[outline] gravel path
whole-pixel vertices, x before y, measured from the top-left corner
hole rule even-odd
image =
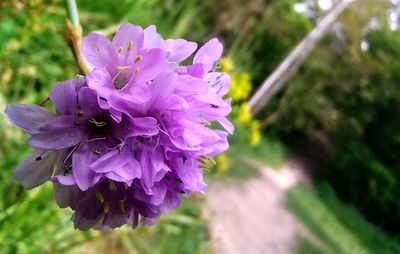
[[[290,254],[295,253],[296,235],[301,234],[308,238],[313,238],[306,228],[285,208],[284,203],[286,191],[300,182],[308,183],[308,179],[303,172],[302,164],[296,160],[291,160],[282,168],[278,170],[274,170],[258,164],[246,158],[248,164],[259,169],[259,175],[242,182],[233,181],[221,182],[216,182],[210,186],[207,202],[208,206],[207,214],[209,218],[213,252],[216,254]]]

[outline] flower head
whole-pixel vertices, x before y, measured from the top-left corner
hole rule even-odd
[[[202,169],[209,157],[219,154],[228,148],[227,135],[233,131],[233,127],[226,117],[231,111],[230,100],[222,97],[228,92],[230,79],[228,75],[214,71],[215,64],[222,55],[222,44],[214,38],[198,50],[191,65],[181,67],[180,62],[190,56],[198,45],[184,40],[164,40],[156,31],[154,25],[145,29],[124,23],[111,42],[103,35],[91,34],[83,40],[84,55],[94,69],[85,76],[55,84],[49,97],[56,107],[56,113],[35,105],[7,105],[6,114],[13,123],[30,134],[29,145],[36,149],[34,153],[22,162],[17,168],[13,176],[27,188],[33,188],[49,180],[53,181],[57,202],[60,207],[70,207],[75,211],[74,218],[75,226],[83,230],[91,228],[112,228],[130,224],[135,227],[140,219],[144,225],[154,223],[162,213],[166,213],[180,206],[183,194],[189,195],[194,192],[204,192],[208,186],[203,182]],[[210,128],[210,123],[219,122],[223,128],[219,130]]]

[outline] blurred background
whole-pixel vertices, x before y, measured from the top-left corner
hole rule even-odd
[[[229,96],[233,98],[233,111],[231,118],[237,128],[231,139],[231,150],[216,158],[217,166],[205,174],[210,186],[207,196],[197,195],[186,199],[182,207],[171,214],[162,216],[159,223],[151,227],[141,226],[134,231],[126,227],[106,233],[75,231],[70,218],[72,211],[57,208],[50,183],[26,192],[12,179],[12,173],[19,161],[30,152],[26,142],[28,137],[8,122],[3,113],[7,103],[37,103],[46,97],[54,83],[73,77],[79,71],[66,42],[65,11],[62,0],[0,0],[0,149],[0,253],[244,253],[293,253],[304,254],[369,253],[373,254],[400,253],[400,0],[355,0],[334,20],[305,60],[283,85],[281,89],[252,117],[249,99],[298,44],[302,42],[342,0],[165,0],[77,1],[84,34],[97,30],[111,37],[119,25],[126,21],[143,26],[154,24],[165,38],[181,37],[201,43],[216,35],[225,45],[224,57],[219,66],[233,77]]]

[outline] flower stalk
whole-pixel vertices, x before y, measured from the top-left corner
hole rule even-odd
[[[78,65],[81,71],[86,74],[92,70],[91,66],[87,62],[83,55],[81,47],[82,41],[82,29],[80,25],[79,19],[78,10],[75,0],[65,0],[65,5],[67,12],[68,17],[66,22],[67,32],[68,34],[67,41],[72,51]]]

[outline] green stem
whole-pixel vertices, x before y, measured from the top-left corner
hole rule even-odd
[[[69,18],[74,27],[80,27],[79,17],[77,5],[75,0],[65,0],[65,4],[67,11],[68,18]]]
[[[87,73],[91,71],[91,66],[87,62],[82,52],[81,43],[82,45],[82,29],[80,25],[79,18],[78,9],[75,0],[64,0],[67,11],[67,15],[68,15],[66,24],[67,28],[68,36],[67,40],[73,53],[78,65],[80,69],[83,73]]]

